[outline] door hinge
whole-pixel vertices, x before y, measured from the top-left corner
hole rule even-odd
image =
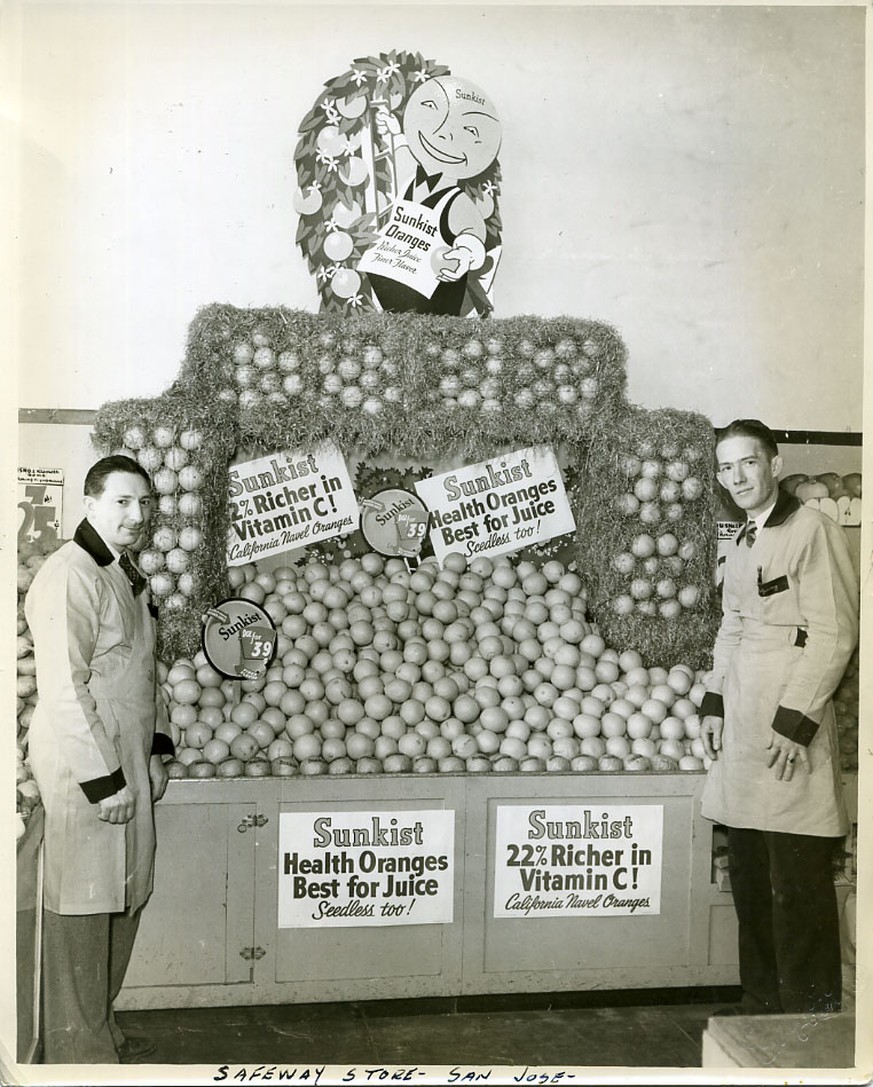
[[[243,833],[248,829],[254,827],[263,827],[269,821],[269,817],[258,813],[244,816],[237,828],[238,832]]]
[[[258,947],[244,947],[240,952],[240,957],[247,961],[258,960],[264,957],[266,953],[265,949]]]

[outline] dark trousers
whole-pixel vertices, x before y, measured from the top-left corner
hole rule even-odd
[[[840,839],[784,833],[728,828],[728,849],[731,885],[738,922],[739,962],[743,1009],[751,1014],[808,1013],[836,1012],[840,1010],[842,974],[838,910],[833,878],[833,856]]]
[[[47,1064],[119,1063],[117,1048],[125,1038],[114,1017],[113,1003],[123,985],[142,911],[109,914],[63,915],[43,910],[43,1062]]]

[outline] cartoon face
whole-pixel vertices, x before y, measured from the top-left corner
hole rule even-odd
[[[496,157],[501,143],[502,128],[493,103],[480,89],[468,81],[448,76],[432,78],[420,85],[409,98],[404,112],[403,131],[412,153],[428,174],[439,173],[457,180],[475,177],[489,167]]]

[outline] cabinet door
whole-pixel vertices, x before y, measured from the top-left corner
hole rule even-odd
[[[155,807],[157,841],[154,892],[144,911],[125,985],[125,991],[150,987],[199,986],[251,981],[253,964],[255,836],[248,827],[255,812],[255,803],[237,804],[207,803],[174,803],[167,798]]]
[[[463,892],[464,780],[450,775],[399,775],[389,780],[387,776],[365,775],[353,778],[299,777],[279,781],[274,809],[259,832],[257,895],[257,943],[266,953],[256,972],[256,984],[271,994],[270,1000],[318,1001],[452,995],[460,991],[462,908]],[[283,812],[326,813],[353,811],[401,813],[418,810],[450,810],[454,812],[454,880],[453,921],[441,924],[334,926],[311,928],[278,928],[279,821]]]

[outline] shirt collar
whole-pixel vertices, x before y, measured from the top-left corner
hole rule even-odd
[[[744,538],[749,525],[753,520],[758,530],[764,528],[774,527],[782,524],[795,512],[800,508],[801,503],[796,497],[780,487],[774,502],[770,507],[757,517],[747,521],[735,538],[738,543]]]
[[[752,519],[756,525],[757,530],[761,530],[766,524],[770,516],[776,505],[776,499],[774,502],[764,511]]]

